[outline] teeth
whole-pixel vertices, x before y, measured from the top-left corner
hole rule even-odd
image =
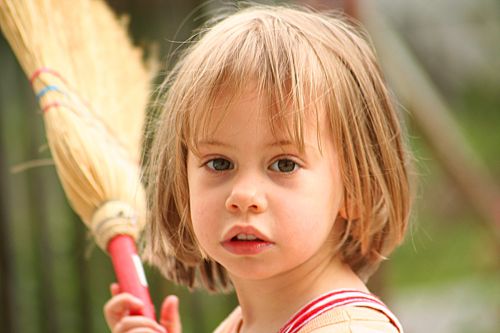
[[[247,240],[252,241],[257,239],[258,238],[254,235],[248,234],[238,234],[236,238],[238,239],[236,240]]]

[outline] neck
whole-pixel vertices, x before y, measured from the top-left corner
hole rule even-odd
[[[236,277],[232,278],[242,311],[243,319],[242,333],[275,333],[305,304],[322,294],[334,289],[353,289],[368,292],[365,286],[349,266],[344,264],[337,258],[329,260],[312,260],[299,268],[265,280],[247,280]]]

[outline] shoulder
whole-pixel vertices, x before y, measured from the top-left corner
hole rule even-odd
[[[386,315],[372,308],[362,307],[344,306],[329,311],[317,317],[304,326],[298,333],[401,333],[391,322]]]
[[[230,333],[237,332],[242,319],[241,309],[238,305],[219,326],[215,329],[213,333]]]

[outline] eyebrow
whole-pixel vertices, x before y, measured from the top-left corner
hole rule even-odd
[[[295,143],[290,140],[286,139],[282,140],[280,140],[272,142],[266,144],[266,146],[273,146],[271,147],[278,146],[295,146]]]
[[[231,144],[226,143],[216,140],[211,139],[209,140],[202,140],[197,143],[200,146],[214,146],[231,147]],[[270,142],[265,144],[265,146],[275,147],[276,146],[295,146],[295,143],[290,140],[284,139],[285,140],[281,140]]]
[[[230,147],[231,145],[220,141],[211,139],[212,140],[202,140],[198,142],[197,143],[198,146],[215,146]]]

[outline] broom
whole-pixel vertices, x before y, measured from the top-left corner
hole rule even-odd
[[[0,27],[13,50],[24,71],[30,80],[43,114],[47,139],[61,183],[72,207],[91,231],[98,245],[110,254],[121,291],[130,293],[140,298],[146,306],[142,312],[133,313],[155,318],[154,310],[141,264],[134,243],[143,227],[146,207],[144,190],[140,182],[140,168],[141,140],[151,74],[145,67],[142,60],[142,52],[132,46],[127,36],[124,22],[120,23],[102,1],[94,0],[0,0]]]

